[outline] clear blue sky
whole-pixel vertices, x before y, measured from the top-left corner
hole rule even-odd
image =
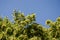
[[[8,16],[10,20],[11,18],[12,20],[12,16],[11,15],[14,9],[20,10],[22,12],[26,15],[28,15],[30,13],[35,13],[36,15],[36,17],[37,23],[41,24],[45,26],[45,21],[48,19],[52,19],[50,20],[55,21],[58,16],[60,16],[60,0],[0,0],[0,15],[3,17]]]

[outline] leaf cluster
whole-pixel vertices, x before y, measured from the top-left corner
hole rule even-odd
[[[0,16],[0,40],[60,40],[60,17],[57,18],[55,22],[51,21],[52,20],[47,20],[46,23],[49,27],[50,28],[45,28],[41,25],[37,23],[36,22],[36,17],[34,13],[30,14],[31,15],[23,16],[25,15],[21,12],[19,12],[15,10],[13,13],[13,18],[14,16],[13,20],[14,18],[14,22],[12,22],[7,18],[9,17],[5,17],[3,20]]]

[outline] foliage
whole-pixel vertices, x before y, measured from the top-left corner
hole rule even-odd
[[[60,40],[60,17],[57,18],[55,22],[51,21],[52,20],[48,20],[47,19],[46,24],[49,25],[49,28],[45,28],[41,25],[37,23],[36,24],[36,19],[34,18],[36,18],[34,13],[30,14],[32,15],[23,16],[25,15],[21,12],[19,12],[15,10],[13,13],[13,15],[14,19],[13,17],[14,21],[15,22],[11,22],[8,18],[9,17],[5,17],[3,20],[0,16],[0,40]]]

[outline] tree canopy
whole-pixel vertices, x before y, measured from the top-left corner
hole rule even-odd
[[[14,22],[12,22],[7,18],[9,17],[2,18],[1,16],[0,19],[0,40],[60,40],[60,17],[57,18],[56,21],[51,21],[50,19],[46,21],[46,25],[50,26],[48,27],[50,28],[45,28],[40,24],[36,23],[36,17],[34,16],[37,16],[33,13],[26,16],[21,12],[15,10],[13,13],[13,16]]]

